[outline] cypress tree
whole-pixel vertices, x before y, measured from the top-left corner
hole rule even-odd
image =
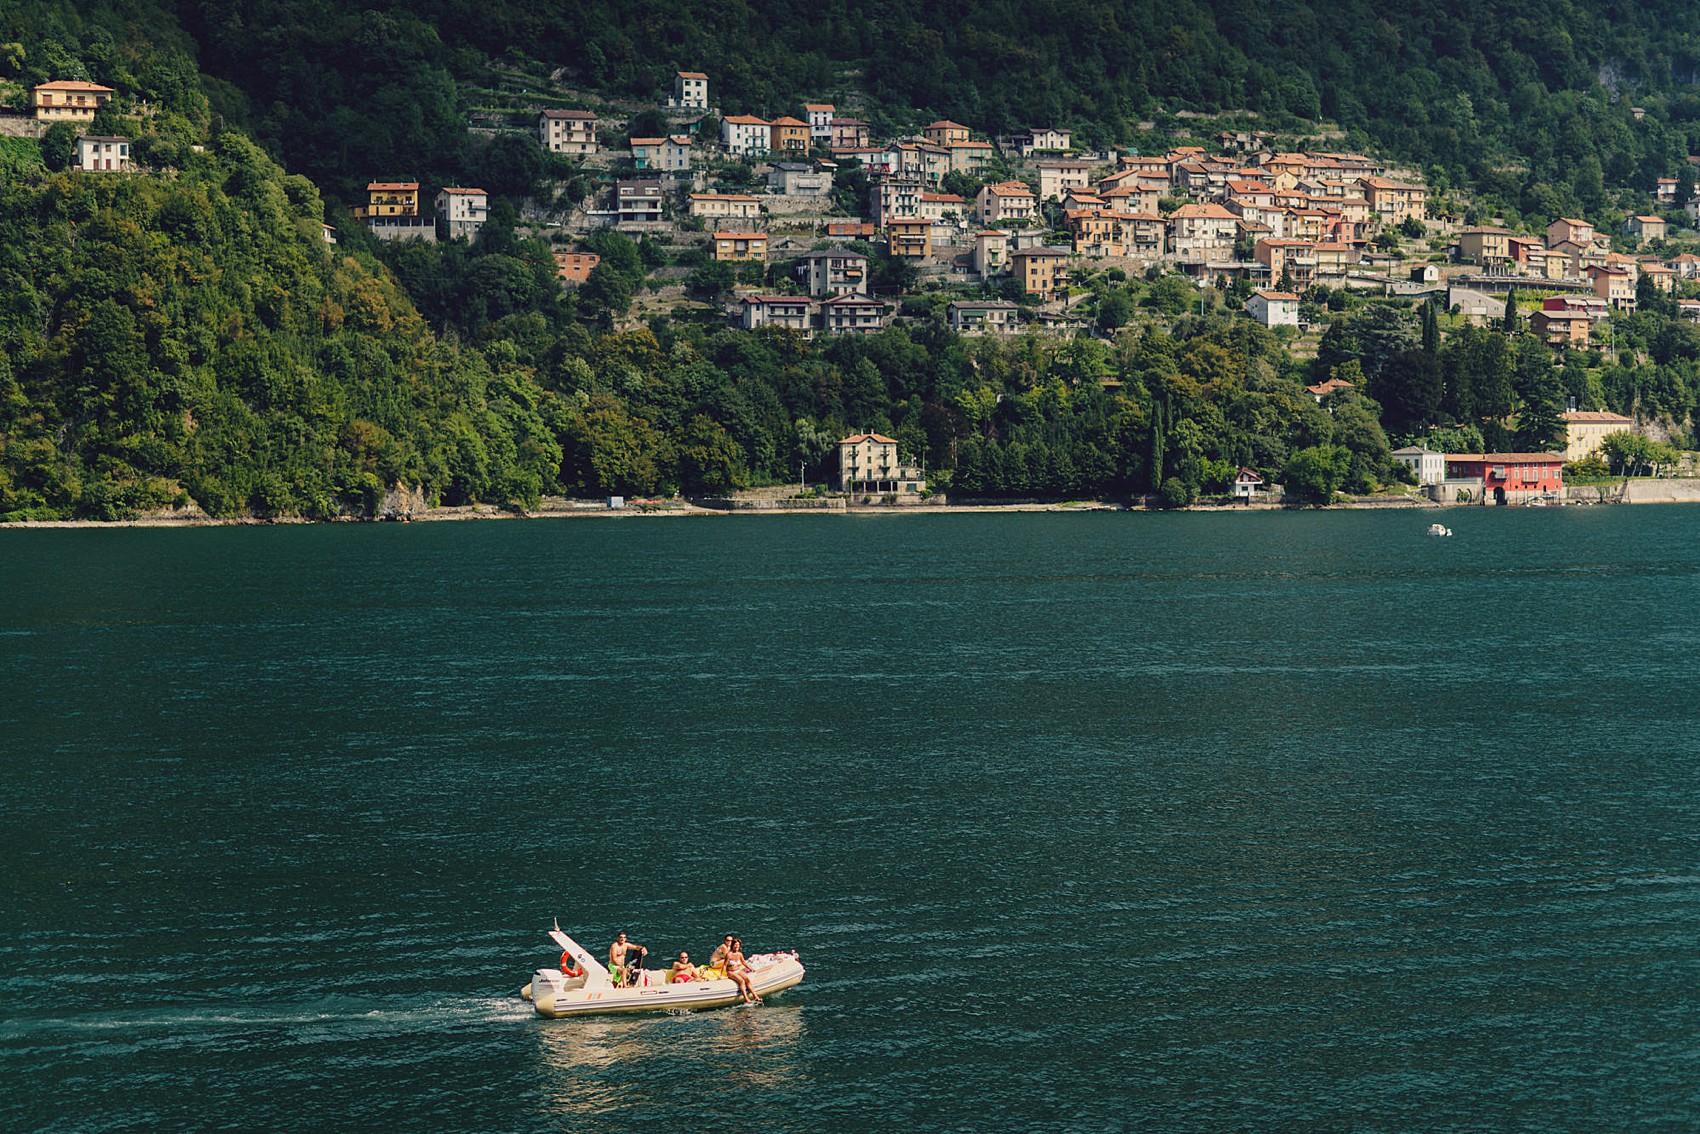
[[[1165,417],[1162,401],[1154,401],[1152,412],[1151,437],[1151,448],[1148,483],[1151,490],[1155,490],[1163,481],[1165,454]]]

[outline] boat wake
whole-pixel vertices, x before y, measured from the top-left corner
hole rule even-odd
[[[506,997],[411,997],[381,998],[332,996],[297,1002],[269,1000],[253,1004],[210,1003],[151,1007],[139,1006],[73,1015],[23,1014],[0,1020],[0,1044],[8,1047],[121,1041],[137,1046],[221,1041],[262,1032],[273,1040],[314,1041],[343,1038],[365,1038],[511,1022],[532,1017],[529,1008]]]

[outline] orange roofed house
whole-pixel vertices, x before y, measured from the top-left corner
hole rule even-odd
[[[116,91],[112,88],[84,81],[54,81],[34,87],[33,102],[36,119],[42,121],[91,121],[97,110],[111,100]]]
[[[1384,226],[1395,226],[1409,219],[1423,220],[1426,212],[1426,186],[1393,181],[1382,177],[1368,177],[1358,179],[1370,208]]]
[[[687,108],[707,110],[709,106],[708,77],[705,73],[680,71],[675,73],[673,93],[667,104],[673,108]]]
[[[970,140],[970,131],[967,127],[949,120],[942,120],[934,122],[923,128],[923,136],[930,142],[936,145],[945,146],[958,142],[966,142]]]
[[[597,136],[598,118],[592,111],[548,109],[541,112],[538,127],[542,147],[552,152],[576,155],[590,155],[599,152],[599,142]]]
[[[804,103],[805,117],[808,123],[812,142],[825,148],[830,148],[832,141],[832,121],[835,114],[835,108],[832,104],[816,103]]]
[[[976,218],[982,225],[995,226],[1013,221],[1030,221],[1036,218],[1036,198],[1027,185],[1018,181],[1007,181],[984,186],[977,195],[975,205]]]
[[[717,261],[746,261],[765,262],[767,253],[768,236],[764,233],[725,231],[718,231],[713,234],[712,258]]]
[[[1224,260],[1230,257],[1237,234],[1238,217],[1221,205],[1213,203],[1195,203],[1181,206],[1168,215],[1168,246],[1175,259],[1183,263],[1200,263],[1212,260]]]
[[[838,444],[841,492],[917,494],[926,489],[923,473],[919,468],[904,465],[899,461],[898,443],[892,438],[876,433],[858,433],[842,439]]]
[[[565,283],[577,284],[586,281],[590,273],[600,262],[599,254],[557,250],[552,254],[557,267],[557,276]]]
[[[373,235],[383,240],[397,240],[415,238],[434,243],[436,239],[436,226],[420,217],[418,182],[372,182],[367,184],[368,204],[352,209],[354,216],[362,221]]]
[[[925,218],[892,219],[887,225],[888,247],[891,255],[913,258],[930,257],[932,253],[931,238],[932,220]]]
[[[773,146],[773,127],[770,121],[751,115],[732,115],[721,119],[721,138],[723,144],[730,153],[747,156],[755,156],[767,153]]]
[[[1587,312],[1562,306],[1535,310],[1529,317],[1529,328],[1541,341],[1552,347],[1585,347],[1590,340],[1595,320]]]
[[[811,140],[810,124],[789,116],[783,116],[770,123],[771,148],[776,151],[798,153],[806,152],[810,148]]]
[[[450,239],[474,238],[488,217],[488,195],[482,188],[446,187],[441,189],[436,199],[437,214],[446,221],[447,232]]]

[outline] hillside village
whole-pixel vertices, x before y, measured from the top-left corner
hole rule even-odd
[[[1504,318],[1504,295],[1516,288],[1551,292],[1529,316],[1532,329],[1553,347],[1583,347],[1599,338],[1612,313],[1635,310],[1642,282],[1668,296],[1700,281],[1700,255],[1690,249],[1652,256],[1616,249],[1613,236],[1580,219],[1556,218],[1543,233],[1525,234],[1433,214],[1421,177],[1359,153],[1272,150],[1268,134],[1220,132],[1214,153],[1194,144],[1155,154],[1079,151],[1066,128],[1040,127],[988,140],[961,123],[936,120],[911,137],[875,139],[868,123],[816,102],[770,120],[747,114],[716,116],[707,73],[680,72],[661,110],[680,126],[678,132],[608,144],[620,123],[589,110],[543,109],[536,116],[537,144],[601,172],[607,186],[554,226],[561,280],[569,287],[588,279],[600,257],[572,246],[572,237],[605,228],[694,250],[702,261],[737,266],[728,320],[748,330],[771,325],[808,333],[869,333],[889,325],[909,294],[962,294],[945,304],[947,324],[958,333],[1077,332],[1093,324],[1080,307],[1097,296],[1081,284],[1096,273],[1175,274],[1233,295],[1247,316],[1267,327],[1302,326],[1305,291],[1319,287],[1431,300],[1479,322]],[[423,197],[417,180],[373,180],[351,214],[381,240],[474,239],[489,215],[490,195],[477,187],[444,186]],[[89,122],[115,93],[112,87],[58,80],[34,89],[34,117],[40,124]],[[1653,189],[1657,212],[1629,216],[1615,239],[1634,247],[1663,244],[1676,225],[1677,179],[1664,177]],[[133,171],[128,137],[78,134],[73,165],[87,172]],[[876,254],[902,263],[897,286],[874,287],[871,262]],[[1700,323],[1700,297],[1677,300],[1683,318]],[[1685,201],[1689,224],[1700,223],[1700,200],[1691,189]]]
[[[1678,250],[1666,256],[1620,249],[1662,245],[1678,221],[1676,179],[1660,179],[1652,198],[1656,211],[1629,217],[1615,235],[1573,218],[1555,219],[1544,233],[1522,235],[1434,210],[1420,175],[1355,152],[1275,150],[1268,134],[1242,130],[1215,134],[1215,148],[1183,144],[1160,154],[1081,150],[1068,129],[1049,125],[989,139],[963,123],[936,120],[909,137],[875,138],[868,123],[825,103],[803,103],[794,115],[717,114],[706,72],[678,72],[671,95],[657,109],[675,129],[657,136],[617,135],[635,117],[605,120],[592,110],[544,109],[535,118],[538,143],[600,172],[606,184],[557,224],[562,281],[570,285],[586,280],[598,259],[571,240],[603,228],[663,242],[692,259],[732,266],[728,320],[747,329],[773,325],[810,333],[869,333],[901,317],[911,296],[945,297],[944,318],[964,335],[1114,330],[1085,283],[1102,272],[1153,278],[1169,272],[1223,292],[1249,317],[1268,327],[1306,325],[1306,293],[1321,288],[1430,301],[1480,322],[1502,318],[1508,291],[1543,292],[1530,324],[1551,346],[1583,346],[1602,336],[1611,313],[1634,310],[1642,280],[1667,295],[1700,278],[1700,254]],[[417,183],[374,181],[356,214],[384,239],[471,237],[489,205],[479,189],[446,186],[435,195],[436,225],[423,218]],[[1700,322],[1700,300],[1684,299],[1683,317]],[[875,258],[900,264],[875,284]]]

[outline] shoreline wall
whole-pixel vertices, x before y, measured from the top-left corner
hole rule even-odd
[[[1623,502],[1632,504],[1661,503],[1700,503],[1700,479],[1684,478],[1633,479],[1621,487]]]

